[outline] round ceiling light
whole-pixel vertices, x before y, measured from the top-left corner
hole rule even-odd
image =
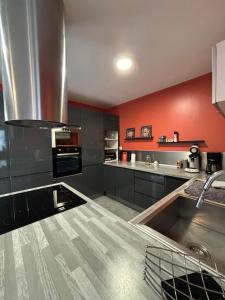
[[[132,62],[131,58],[127,57],[123,57],[119,58],[116,62],[116,66],[118,70],[123,71],[127,71],[131,69],[133,65],[133,60]]]

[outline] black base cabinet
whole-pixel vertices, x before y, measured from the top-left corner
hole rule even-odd
[[[83,166],[82,173],[80,174],[72,175],[54,179],[53,181],[56,182],[64,182],[85,195],[91,198],[94,198],[100,195],[103,195],[103,166],[100,164],[96,165],[84,167]]]
[[[116,183],[115,178],[116,172],[116,168],[112,166],[108,166],[104,165],[103,170],[104,168],[104,194],[112,198],[115,198],[116,194]]]
[[[103,166],[102,164],[98,164],[98,165],[89,166],[87,167],[83,167],[83,190],[82,192],[87,196],[91,198],[94,198],[100,195],[103,195],[104,186],[103,185]]]
[[[8,178],[1,178],[0,181],[0,195],[4,194],[9,193],[11,192],[10,183],[10,179]]]
[[[186,179],[173,177],[167,176],[165,178],[165,193],[166,195],[170,193],[182,185],[189,180]]]
[[[149,207],[180,186],[186,182],[186,179],[172,177],[159,175],[147,172],[135,171],[129,169],[123,168],[104,165],[104,193],[108,196],[123,203],[128,206],[141,212]]]

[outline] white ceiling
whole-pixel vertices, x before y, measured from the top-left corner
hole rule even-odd
[[[225,38],[225,0],[122,0],[118,1],[100,0],[64,0],[66,12],[67,34],[68,81],[70,97],[83,102],[108,107],[125,102],[198,76],[211,71],[211,46]],[[135,60],[135,69],[129,74],[118,74],[115,70],[113,64],[117,56],[124,53],[130,55]]]

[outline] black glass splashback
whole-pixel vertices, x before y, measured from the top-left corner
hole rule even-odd
[[[61,184],[53,186],[39,189],[7,196],[0,198],[0,234],[4,233],[31,223],[66,210],[75,207],[79,206],[87,202],[69,190],[62,185]]]

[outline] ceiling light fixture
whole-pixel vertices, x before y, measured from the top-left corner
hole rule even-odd
[[[116,62],[116,66],[118,70],[122,71],[126,71],[131,69],[133,65],[133,60],[132,62],[131,58],[127,57],[123,57],[119,58]]]

